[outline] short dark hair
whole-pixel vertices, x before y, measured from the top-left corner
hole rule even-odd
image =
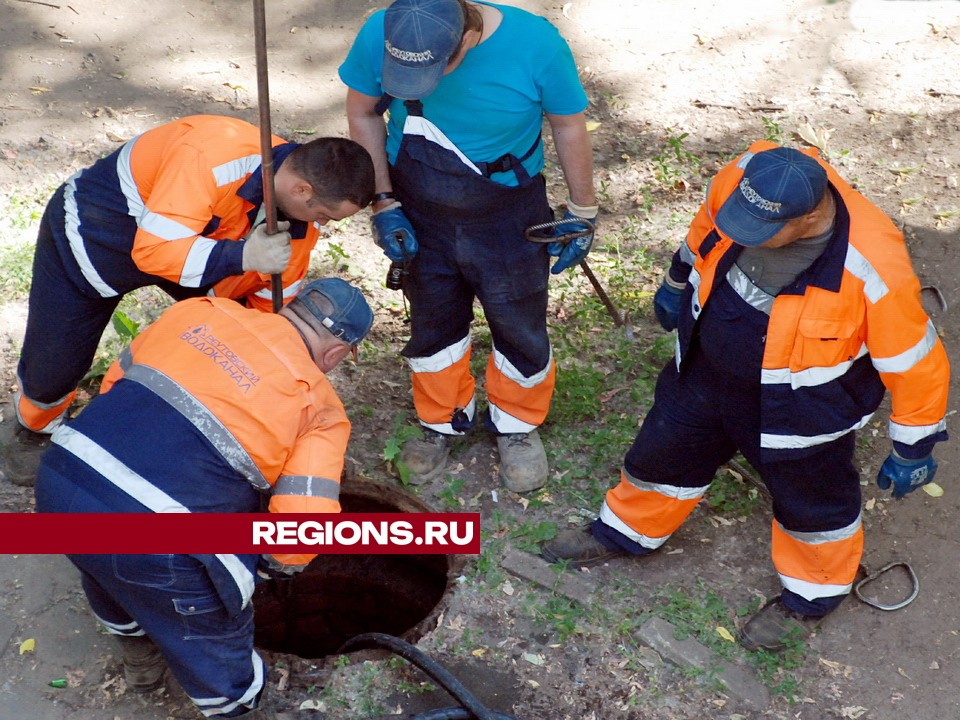
[[[325,137],[313,140],[294,149],[285,161],[292,171],[310,184],[321,203],[336,205],[344,201],[349,201],[364,209],[371,201],[375,191],[374,167],[370,155],[359,143],[345,138]]]

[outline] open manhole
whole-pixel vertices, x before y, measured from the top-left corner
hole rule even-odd
[[[382,632],[414,643],[435,624],[443,600],[462,564],[457,556],[437,555],[320,555],[301,573],[293,578],[267,581],[259,584],[254,595],[255,621],[255,646],[260,649],[314,659],[333,655],[344,642],[361,633]],[[435,512],[420,500],[397,487],[360,478],[344,481],[340,498],[343,512],[356,513],[410,512]]]

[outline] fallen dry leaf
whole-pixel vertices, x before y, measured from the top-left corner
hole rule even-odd
[[[716,628],[716,632],[720,637],[729,642],[736,642],[734,637],[724,626],[719,626]]]
[[[935,483],[932,482],[922,486],[923,491],[930,496],[936,498],[942,497],[944,493],[942,487]]]

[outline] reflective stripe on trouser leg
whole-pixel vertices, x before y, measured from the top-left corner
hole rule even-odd
[[[14,404],[18,421],[25,427],[35,432],[50,434],[60,425],[66,412],[77,395],[76,390],[71,391],[64,397],[53,403],[41,403],[31,400],[18,389],[14,396]]]
[[[489,403],[490,419],[498,433],[504,434],[529,432],[541,424],[548,413],[556,381],[556,367],[551,354],[545,367],[539,372],[529,377],[523,376],[508,359],[494,347],[486,367],[486,386]]]
[[[622,469],[620,483],[607,492],[600,514],[600,522],[638,546],[637,552],[656,550],[679,528],[703,496],[709,486],[692,488],[644,482],[633,478]]]
[[[772,522],[772,551],[773,561],[784,587],[809,601],[849,594],[859,566],[863,548],[863,532],[860,515],[855,521],[846,527],[830,531],[808,532],[796,532],[787,530],[777,521]]]
[[[461,340],[428,357],[415,357],[406,359],[413,373],[412,381],[414,405],[421,424],[438,432],[446,434],[462,434],[461,430],[455,430],[452,424],[454,413],[462,409],[471,425],[477,412],[474,396],[475,382],[470,370],[471,343],[469,334]]]

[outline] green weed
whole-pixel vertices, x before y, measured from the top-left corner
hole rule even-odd
[[[764,139],[782,146],[784,140],[784,133],[782,128],[776,120],[766,117],[761,117],[764,128]]]
[[[758,489],[749,485],[743,480],[737,478],[729,468],[723,467],[718,470],[704,500],[714,513],[725,516],[744,517],[749,516],[760,501],[760,495]]]
[[[462,492],[465,481],[460,477],[449,476],[444,486],[437,496],[444,508],[451,510],[459,509],[461,506]]]
[[[111,317],[111,325],[117,336],[106,338],[101,344],[95,362],[91,368],[81,380],[81,385],[85,385],[103,376],[120,353],[139,333],[141,324],[133,320],[124,312],[118,308]]]
[[[662,602],[652,610],[673,625],[678,639],[693,637],[722,657],[729,658],[739,651],[739,646],[722,637],[716,629],[722,627],[732,634],[735,626],[733,620],[735,613],[728,608],[723,598],[700,582],[694,595],[683,590],[664,588]]]
[[[659,183],[669,189],[683,188],[687,175],[698,171],[701,161],[697,156],[686,149],[684,142],[690,133],[682,133],[678,135],[668,135],[666,139],[667,145],[656,155],[651,158],[654,168],[655,177]]]
[[[539,553],[539,547],[542,542],[555,538],[557,534],[557,528],[556,523],[549,521],[523,523],[508,534],[518,549],[533,553]]]
[[[0,279],[0,291],[6,300],[20,299],[25,298],[28,294],[32,278],[32,265],[35,248],[34,242],[5,245],[0,245],[0,267],[3,267],[2,279]]]
[[[382,456],[387,465],[389,470],[394,470],[404,486],[409,485],[410,469],[399,459],[404,444],[409,440],[416,438],[423,439],[422,429],[418,426],[407,424],[404,418],[404,413],[398,413],[395,419],[393,434],[386,440]]]

